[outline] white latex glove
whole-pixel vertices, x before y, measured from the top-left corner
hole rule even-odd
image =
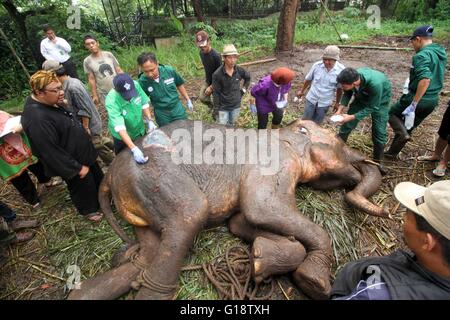
[[[144,157],[144,155],[142,151],[136,146],[131,149],[134,158],[137,163],[142,164],[146,163],[148,161],[148,157]]]

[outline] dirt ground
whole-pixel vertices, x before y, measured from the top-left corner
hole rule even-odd
[[[0,299],[63,299],[66,294],[63,288],[67,275],[61,274],[61,266],[53,259],[48,258],[59,249],[63,255],[65,250],[71,250],[71,245],[62,249],[57,246],[57,238],[48,236],[54,225],[67,223],[66,218],[59,215],[61,211],[68,210],[71,204],[63,186],[45,194],[46,208],[53,208],[52,212],[45,213],[45,226],[38,230],[36,239],[26,244],[11,247],[9,251],[11,261],[0,269]],[[383,178],[382,191],[386,194],[391,193],[397,182],[409,180],[425,185],[436,180],[430,172],[436,164],[416,162],[416,157],[432,151],[437,137],[437,132],[446,104],[450,97],[442,97],[439,106],[413,134],[413,139],[402,152],[400,161],[388,164],[389,174]],[[368,66],[386,73],[393,84],[393,99],[397,99],[401,93],[404,81],[408,74],[413,51],[392,51],[366,50],[343,48],[341,52],[342,62],[345,66],[356,67]],[[276,61],[247,67],[255,81],[275,68],[281,66],[287,66],[293,69],[297,74],[293,89],[297,90],[312,64],[321,59],[322,46],[298,46],[293,52],[279,55]],[[33,212],[10,185],[0,182],[0,197],[18,212],[19,217],[41,217],[42,213]],[[397,37],[381,37],[361,44],[407,47],[408,43]],[[396,239],[395,247],[401,246],[401,219],[397,219],[387,224]],[[186,84],[189,95],[195,99],[203,79],[194,79]],[[303,110],[303,103],[295,104],[292,100],[295,95],[291,91],[290,98],[289,112],[301,117]],[[366,119],[358,126],[357,131],[366,133],[370,145],[370,120]],[[397,211],[396,203],[390,195],[388,201],[383,202],[393,212]],[[450,74],[447,70],[444,90],[450,90]],[[370,156],[371,152],[370,146],[363,147],[354,145]],[[373,253],[375,248],[362,246],[364,250],[363,255]],[[76,242],[89,241],[89,237],[76,236]],[[79,227],[96,228],[87,223]],[[110,232],[107,226],[103,226],[106,233]],[[392,140],[392,132],[389,127],[389,136]],[[92,269],[92,276],[98,271]],[[350,145],[355,142],[350,138]],[[105,261],[106,266],[110,261]],[[446,179],[450,178],[448,173]]]

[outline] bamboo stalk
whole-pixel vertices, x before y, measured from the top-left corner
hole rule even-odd
[[[274,58],[270,58],[268,59],[257,60],[255,61],[247,62],[239,64],[237,65],[242,66],[247,66],[257,64],[265,63],[275,61],[278,59]]]
[[[338,45],[338,47],[343,48],[363,49],[381,50],[385,50],[404,51],[410,51],[414,50],[412,48],[394,47],[386,47],[372,46],[354,45]]]
[[[30,78],[30,75],[28,71],[20,58],[17,54],[15,50],[9,41],[5,33],[4,33],[2,28],[0,28],[0,34],[4,39],[11,51],[13,55],[18,61],[20,65],[24,71],[28,78]]]

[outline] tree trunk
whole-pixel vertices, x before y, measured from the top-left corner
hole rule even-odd
[[[321,3],[321,7],[319,19],[319,23],[322,24],[324,23],[325,19],[325,11],[327,7],[328,9],[328,4],[329,0],[323,0]]]
[[[195,15],[197,19],[198,22],[205,22],[202,12],[202,10],[201,5],[199,0],[191,0],[192,5],[194,9]]]
[[[171,0],[171,4],[172,12],[174,16],[177,16],[176,7],[176,2],[175,0]]]
[[[295,34],[295,29],[296,17],[300,2],[299,0],[285,0],[283,4],[282,9],[280,13],[279,21],[277,31],[276,52],[285,51],[289,51],[293,49],[294,38]]]
[[[41,58],[38,52],[31,46],[31,42],[28,37],[26,23],[26,15],[19,12],[11,0],[2,0],[1,3],[6,10],[9,14],[14,22],[18,30],[19,35],[22,41],[21,40],[24,51],[29,51],[35,61],[36,65],[40,65]]]

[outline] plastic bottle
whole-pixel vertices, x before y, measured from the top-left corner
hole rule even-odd
[[[408,94],[409,92],[409,77],[405,80],[403,88],[403,94]]]

